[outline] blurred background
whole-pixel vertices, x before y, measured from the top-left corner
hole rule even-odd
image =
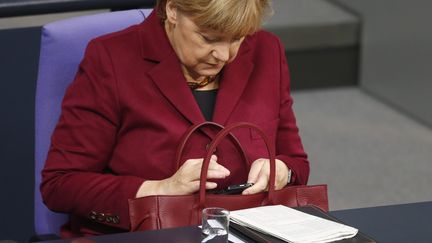
[[[309,184],[328,184],[329,189],[330,209],[335,210],[427,201],[432,201],[432,78],[432,33],[427,25],[432,19],[429,13],[432,8],[432,1],[421,0],[273,0],[275,15],[266,21],[264,28],[278,35],[284,43],[291,73],[295,112],[302,139],[311,163],[311,172]],[[40,43],[41,27],[46,23],[75,16],[137,8],[153,8],[154,0],[85,0],[0,0],[0,111],[2,115],[0,122],[0,241],[7,240],[26,242],[33,234],[33,204],[34,184],[34,103]]]

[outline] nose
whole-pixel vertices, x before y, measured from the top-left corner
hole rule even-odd
[[[213,57],[222,62],[226,62],[229,60],[230,56],[230,44],[228,43],[221,43],[220,45],[216,46],[212,52]]]

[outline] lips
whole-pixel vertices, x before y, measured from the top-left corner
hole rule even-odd
[[[208,65],[212,67],[216,67],[214,68],[218,67],[221,67],[225,64],[221,63],[205,63]]]

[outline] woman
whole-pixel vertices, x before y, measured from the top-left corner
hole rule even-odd
[[[92,40],[89,44],[75,79],[67,91],[62,106],[62,114],[52,137],[52,143],[43,172],[42,193],[45,202],[50,209],[71,214],[70,222],[62,228],[62,237],[120,232],[129,230],[128,199],[154,195],[183,195],[195,193],[198,189],[200,169],[209,139],[215,131],[204,129],[193,137],[182,158],[182,166],[176,169],[174,159],[177,146],[183,134],[191,125],[210,120],[223,125],[244,121],[259,124],[276,143],[277,157],[276,190],[288,185],[307,184],[309,165],[299,137],[292,108],[292,101],[289,91],[289,75],[283,47],[277,37],[259,30],[263,17],[270,11],[269,0],[159,0],[157,6],[157,13],[153,12],[142,24]],[[253,162],[247,172],[229,142],[223,143],[212,158],[208,173],[207,189],[222,188],[232,184],[248,182],[256,183],[242,194],[251,194],[266,191],[269,174],[269,162],[263,145],[254,132],[246,129],[234,132],[244,147],[249,158]]]

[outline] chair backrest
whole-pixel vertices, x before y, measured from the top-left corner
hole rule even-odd
[[[105,13],[79,17],[58,21],[45,25],[42,29],[42,36],[38,76],[36,90],[35,125],[35,210],[34,220],[35,226],[35,233],[38,235],[49,234],[58,234],[60,226],[67,220],[67,215],[52,212],[43,204],[39,188],[41,181],[41,171],[44,165],[50,144],[51,135],[60,115],[61,103],[66,88],[73,79],[83,56],[86,46],[91,39],[104,34],[120,30],[128,26],[142,22],[150,13],[152,9],[140,9]]]

